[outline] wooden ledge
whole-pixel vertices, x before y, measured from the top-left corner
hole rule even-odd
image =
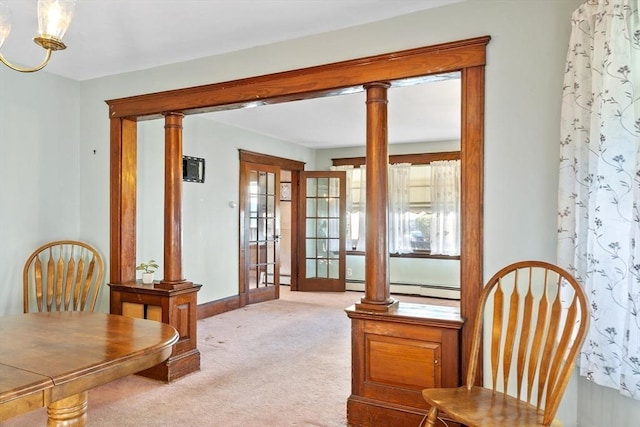
[[[399,302],[396,306],[395,310],[386,312],[382,311],[365,311],[357,307],[358,303],[344,309],[349,318],[354,319],[377,320],[404,323],[427,325],[445,328],[461,329],[465,321],[461,316],[459,307],[453,307],[413,303]]]
[[[399,301],[391,299],[387,302],[381,303],[380,304],[368,302],[363,298],[360,302],[355,304],[355,309],[360,311],[377,312],[389,312],[394,311],[397,309]]]
[[[177,282],[169,282],[161,281],[153,284],[155,288],[170,290],[181,290],[191,288],[194,286],[192,282],[185,281]]]

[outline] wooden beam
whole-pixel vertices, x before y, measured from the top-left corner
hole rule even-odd
[[[232,107],[253,106],[257,104],[274,103],[338,94],[342,90],[379,81],[388,81],[454,71],[471,66],[481,66],[485,64],[485,47],[490,38],[486,36],[449,43],[441,44],[313,67],[225,82],[117,99],[108,100],[110,118],[157,116],[172,111],[180,111],[186,114],[192,114],[213,111],[219,106]]]

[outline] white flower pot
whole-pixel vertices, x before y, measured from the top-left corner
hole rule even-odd
[[[154,273],[143,273],[142,276],[142,283],[145,284],[151,284],[153,283]]]

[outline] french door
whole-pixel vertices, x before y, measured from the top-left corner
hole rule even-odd
[[[241,162],[240,184],[242,197],[241,202],[241,265],[241,284],[240,295],[250,304],[279,298],[280,280],[279,276],[280,198],[280,168],[276,166]]]
[[[346,176],[344,171],[313,171],[315,172],[300,172],[299,198],[300,202],[300,214],[298,240],[298,270],[299,274],[298,291],[330,291],[341,292],[345,291],[345,223],[344,219],[346,215]]]

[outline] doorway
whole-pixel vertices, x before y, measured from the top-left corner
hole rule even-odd
[[[285,273],[285,282],[290,285],[292,290],[297,290],[297,264],[294,260],[297,255],[297,250],[293,240],[297,227],[297,189],[298,175],[304,168],[304,163],[278,157],[240,150],[240,195],[240,231],[239,286],[240,306],[279,298],[279,290],[281,282],[281,274]]]
[[[345,173],[333,171],[305,172],[303,163],[262,154],[240,150],[240,258],[239,262],[240,280],[239,290],[241,305],[278,299],[282,276],[292,291],[324,291],[343,292],[345,288],[345,202],[346,184]]]

